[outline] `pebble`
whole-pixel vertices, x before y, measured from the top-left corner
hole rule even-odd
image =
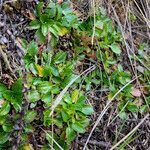
[[[9,42],[7,38],[3,36],[3,37],[0,38],[0,42],[1,44],[5,44]]]

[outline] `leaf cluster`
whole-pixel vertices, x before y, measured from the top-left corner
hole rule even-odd
[[[65,2],[61,5],[51,2],[47,5],[49,6],[44,6],[44,4],[45,3],[41,2],[36,6],[36,13],[35,11],[36,19],[32,21],[31,21],[29,25],[29,29],[35,29],[37,30],[36,33],[40,40],[43,41],[44,41],[46,36],[50,33],[52,34],[53,38],[57,38],[60,36],[62,36],[70,32],[71,30],[71,28],[77,28],[79,23],[78,18],[74,13],[72,9],[70,8],[68,3],[66,2]]]

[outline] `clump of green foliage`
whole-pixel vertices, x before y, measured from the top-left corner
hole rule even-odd
[[[45,38],[50,32],[53,37],[53,38],[57,38],[60,36],[62,36],[70,32],[72,27],[75,28],[79,27],[78,26],[78,18],[68,6],[68,3],[64,3],[61,5],[57,4],[52,2],[47,5],[49,6],[44,6],[44,4],[45,3],[41,2],[36,6],[36,20],[31,21],[29,25],[29,29],[36,29],[37,31],[36,33],[40,40],[44,42]]]
[[[63,99],[63,100],[56,109],[54,113],[56,114],[51,118],[50,116],[52,103],[55,99],[56,97],[74,77],[75,75],[73,72],[74,64],[75,66],[74,60],[66,60],[67,54],[68,53],[61,51],[54,55],[48,54],[45,52],[43,52],[41,57],[36,59],[38,59],[39,60],[34,59],[35,55],[30,54],[30,48],[31,46],[29,44],[28,52],[25,57],[25,61],[30,73],[28,75],[28,87],[30,90],[28,93],[28,98],[30,103],[33,105],[32,108],[36,107],[38,101],[42,101],[44,109],[43,113],[43,117],[41,121],[43,122],[44,126],[48,126],[55,125],[61,130],[61,142],[65,143],[69,144],[75,138],[76,134],[76,132],[80,133],[84,133],[87,125],[88,125],[89,121],[87,117],[87,115],[89,115],[93,113],[93,108],[85,103],[86,98],[85,97],[82,92],[78,92],[80,91],[76,89],[70,93],[66,93]],[[77,86],[78,82],[74,86],[78,87]],[[36,44],[33,45],[36,47]],[[30,61],[33,60],[32,62]],[[33,118],[32,121],[34,120]],[[64,141],[66,138],[65,142]],[[62,145],[61,143],[59,144]]]
[[[8,141],[10,138],[11,133],[15,130],[15,123],[20,116],[19,112],[20,114],[22,107],[22,80],[20,79],[18,79],[8,90],[7,86],[1,83],[0,84],[0,101],[3,101],[3,103],[0,107],[0,148],[1,148],[3,144],[7,142],[7,143],[9,147]],[[16,111],[15,115],[11,116],[10,114],[13,109]]]

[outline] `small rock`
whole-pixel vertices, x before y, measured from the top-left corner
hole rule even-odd
[[[0,42],[1,44],[5,44],[9,42],[7,38],[5,37],[1,37]]]

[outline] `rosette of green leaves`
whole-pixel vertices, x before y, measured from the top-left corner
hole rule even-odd
[[[78,24],[79,24],[78,17],[74,14],[72,9],[70,8],[68,3],[66,2],[65,2],[62,4],[61,5],[56,3],[50,2],[48,6],[46,7],[45,7],[43,2],[41,2],[37,4],[36,9],[35,16],[36,14],[36,19],[30,22],[29,27],[29,29],[36,29],[37,31],[36,33],[41,41],[44,41],[49,32],[53,37],[57,38],[60,36],[62,36],[70,32],[71,28],[77,28]]]

